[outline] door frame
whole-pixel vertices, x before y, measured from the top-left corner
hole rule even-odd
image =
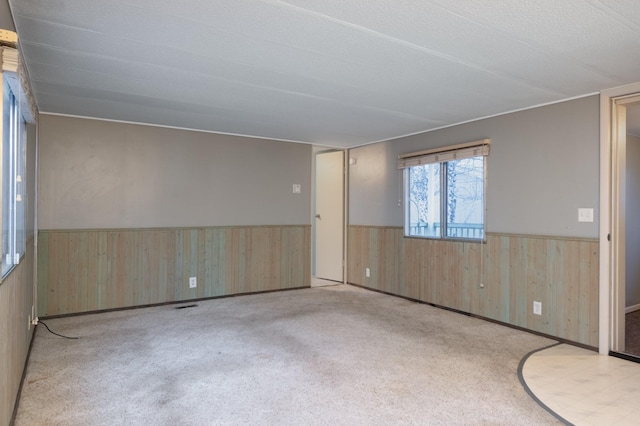
[[[623,104],[640,95],[640,83],[628,85],[606,90],[600,93],[600,217],[599,244],[600,248],[599,259],[599,354],[608,355],[613,348],[617,348],[624,336],[624,324],[620,325],[620,299],[618,295],[624,283],[619,279],[618,268],[620,256],[624,254],[624,246],[620,254],[620,247],[624,242],[624,236],[620,233],[624,228],[624,212],[620,211],[620,198],[624,203],[624,194],[621,194],[621,182],[624,190],[624,182],[618,181],[621,175],[620,164],[620,154],[613,137],[617,127],[618,119],[615,106]]]

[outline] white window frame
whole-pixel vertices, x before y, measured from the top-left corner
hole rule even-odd
[[[3,280],[24,257],[26,245],[26,123],[34,123],[34,117],[28,97],[23,88],[19,66],[19,58],[17,50],[13,48],[0,46],[0,78],[3,82],[0,86],[0,94],[3,100],[0,109],[2,116],[0,123],[0,133],[3,138],[0,151],[0,159],[9,155],[9,183],[5,180],[4,160],[0,161],[0,180],[3,186],[10,185],[8,193],[8,201],[1,198],[0,209],[2,219],[0,226],[0,231],[6,231],[1,228],[8,224],[9,236],[9,244],[7,252],[3,254],[2,262],[3,266],[1,275]],[[15,106],[9,111],[4,111],[4,101],[5,79],[15,99]],[[4,149],[4,120],[6,114],[10,114],[11,138],[8,153]],[[4,216],[8,209],[10,216],[6,225]],[[23,229],[18,229],[19,225]]]

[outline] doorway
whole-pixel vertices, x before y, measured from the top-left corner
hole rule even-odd
[[[344,200],[345,188],[345,160],[344,151],[319,152],[315,156],[315,200],[314,223],[315,236],[314,251],[314,277],[318,279],[340,282],[344,282],[344,241],[345,205]]]
[[[611,284],[611,351],[640,358],[640,223],[634,219],[640,209],[640,94],[635,93],[611,98],[611,203],[610,207],[611,221],[611,244],[610,248]]]
[[[619,340],[624,343],[624,347],[619,347],[617,351],[640,358],[640,222],[634,219],[640,211],[640,95],[617,102],[618,121],[624,121],[618,127],[619,131],[624,131],[624,135],[617,135],[621,139],[618,143],[625,143],[624,154],[625,159],[624,228],[624,265],[619,265],[620,268],[624,267],[624,283],[620,283],[619,297],[625,300],[619,302],[624,320],[620,320],[619,325],[624,327],[624,336]]]

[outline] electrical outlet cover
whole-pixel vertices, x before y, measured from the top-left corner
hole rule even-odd
[[[592,208],[579,208],[578,211],[578,222],[594,222],[594,209]]]
[[[533,313],[536,315],[541,315],[542,310],[542,306],[541,302],[534,301],[533,304]]]

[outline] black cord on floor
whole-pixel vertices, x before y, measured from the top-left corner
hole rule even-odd
[[[38,321],[38,324],[40,324],[44,325],[47,330],[51,333],[57,336],[62,337],[68,339],[78,339],[81,337],[72,337],[63,335],[55,332],[50,329],[47,325],[47,324],[42,321]]]

